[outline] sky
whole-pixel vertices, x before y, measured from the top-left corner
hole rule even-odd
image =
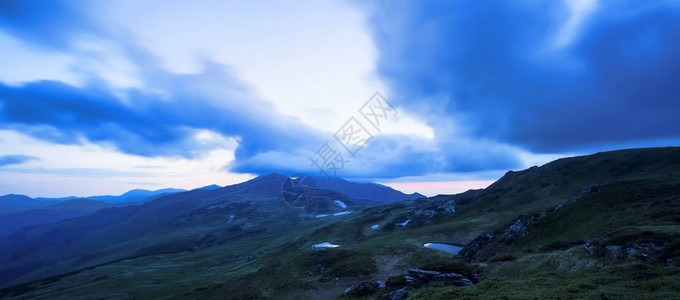
[[[275,1],[161,1],[157,0],[47,1],[0,0],[0,194],[14,193],[47,197],[119,194],[131,189],[195,188],[211,184],[228,185],[273,172],[288,174],[304,172],[328,178],[379,182],[401,190],[433,195],[486,187],[509,170],[519,170],[563,157],[624,148],[680,145],[680,1],[580,0],[550,1]]]

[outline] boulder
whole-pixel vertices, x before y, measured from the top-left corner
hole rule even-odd
[[[392,300],[399,300],[403,299],[407,296],[407,292],[405,288],[400,288],[402,289],[399,289],[390,293],[389,295],[389,299]]]
[[[617,245],[608,245],[604,248],[606,249],[606,253],[605,257],[609,259],[619,259],[623,258],[623,254],[622,247]]]
[[[344,292],[348,295],[356,297],[362,297],[372,295],[376,293],[381,287],[381,283],[378,281],[366,281],[352,286],[348,287]]]
[[[588,186],[584,186],[582,189],[582,193],[584,194],[598,192],[599,190],[599,186],[597,185],[590,185]]]
[[[514,224],[509,227],[510,232],[515,233],[519,233],[525,230],[526,230],[527,227],[523,224],[522,223],[520,219],[518,219]]]
[[[448,282],[454,285],[459,286],[469,286],[473,284],[469,279],[462,275],[457,273],[446,273],[434,276],[432,281],[441,281]]]
[[[593,247],[595,246],[590,243],[586,243],[584,246],[584,248],[590,255],[594,255],[594,252]]]
[[[469,279],[462,275],[457,273],[443,273],[435,271],[418,269],[419,268],[408,269],[408,276],[414,278],[413,283],[417,286],[428,283],[432,281],[447,282],[457,286],[468,286],[473,284]]]
[[[467,258],[472,258],[476,252],[483,248],[487,245],[491,243],[494,238],[494,234],[490,233],[484,233],[479,236],[473,240],[464,247],[459,254]]]
[[[506,236],[509,238],[513,238],[516,236],[522,236],[526,235],[526,232],[529,226],[533,224],[537,217],[533,215],[521,215],[513,224],[509,226],[506,232]]]
[[[440,207],[443,209],[445,215],[447,215],[455,213],[455,201],[451,200],[446,202]]]

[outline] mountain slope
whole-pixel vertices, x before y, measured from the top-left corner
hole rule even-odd
[[[0,282],[5,283],[18,280],[31,280],[43,277],[47,274],[54,274],[100,263],[162,252],[184,251],[196,246],[197,241],[209,234],[210,243],[219,243],[230,239],[230,230],[224,231],[225,223],[237,232],[244,228],[255,230],[259,227],[268,227],[282,219],[286,221],[345,212],[358,207],[350,197],[331,191],[318,190],[312,203],[301,209],[291,207],[281,199],[282,185],[287,176],[271,174],[242,183],[218,189],[202,189],[166,196],[143,204],[118,208],[103,209],[93,214],[48,225],[25,228],[0,239],[0,261],[5,269],[0,274]]]
[[[0,211],[8,210],[8,213],[0,213],[0,236],[4,236],[24,227],[28,226],[53,223],[59,221],[88,215],[104,208],[119,207],[150,201],[159,197],[185,191],[178,189],[164,189],[156,191],[138,190],[132,190],[120,196],[93,196],[90,198],[67,197],[59,198],[31,198],[27,196],[19,195],[7,195],[0,198]]]
[[[102,196],[94,196],[86,197],[90,199],[108,203],[121,203],[132,202],[147,201],[152,199],[156,197],[178,193],[184,192],[187,190],[179,189],[167,188],[153,191],[140,189],[131,190],[119,196],[112,196],[108,195]]]
[[[330,180],[322,177],[315,177],[316,186],[322,189],[333,190],[344,194],[360,202],[365,205],[383,204],[407,200],[412,200],[426,197],[418,193],[405,194],[390,187],[374,183],[361,183],[351,182],[337,177]]]
[[[19,211],[25,210],[36,209],[46,207],[57,203],[53,201],[40,201],[24,195],[12,194],[7,194],[9,195],[0,196],[0,214],[2,214]]]
[[[680,148],[664,148],[624,150],[563,159],[538,167],[508,173],[487,189],[363,208],[354,207],[355,213],[336,217],[316,218],[302,210],[274,216],[283,203],[264,211],[258,210],[258,206],[268,201],[265,196],[247,206],[245,201],[222,201],[194,210],[139,237],[97,253],[96,257],[71,258],[65,262],[109,256],[132,249],[142,249],[145,253],[122,260],[112,260],[70,273],[54,271],[55,277],[0,290],[0,296],[56,299],[85,294],[101,297],[179,297],[192,299],[215,298],[249,298],[302,299],[339,297],[347,287],[362,286],[367,296],[383,300],[399,290],[416,299],[487,298],[676,298],[680,290],[680,220],[677,216],[680,211]],[[461,287],[446,282],[408,281],[416,268],[440,274],[456,274],[477,284]],[[422,247],[424,243],[442,243],[466,246],[458,256]],[[329,209],[338,195],[331,191],[321,191]],[[276,176],[272,175],[268,184],[259,187],[265,191],[276,192]],[[336,248],[319,249],[311,246],[325,242],[340,246]],[[254,222],[234,221],[244,214],[252,216]],[[257,186],[252,181],[240,185],[244,189]],[[379,289],[376,279],[386,284]]]
[[[6,267],[0,274],[0,285],[32,271],[44,264],[48,264],[73,257],[87,254],[143,234],[158,226],[166,223],[176,217],[192,210],[219,200],[229,193],[228,189],[210,191],[200,190],[170,195],[139,205],[99,210],[94,214],[42,226],[36,226],[24,228],[0,239],[0,260]],[[29,250],[30,255],[20,254]],[[29,263],[37,260],[39,264]]]
[[[0,215],[0,236],[6,235],[24,227],[28,226],[52,223],[71,218],[79,217],[90,214],[100,209],[112,207],[126,204],[109,204],[97,201],[86,199],[73,199],[42,208],[38,209],[26,210],[4,214]]]

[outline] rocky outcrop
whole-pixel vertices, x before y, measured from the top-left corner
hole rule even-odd
[[[398,300],[405,299],[408,294],[405,288],[403,288],[390,292],[388,298],[391,300]]]
[[[346,295],[354,297],[363,297],[375,295],[377,299],[394,299],[392,300],[404,299],[407,295],[407,289],[418,288],[426,285],[432,282],[436,282],[447,283],[456,286],[468,286],[473,285],[473,281],[461,274],[453,272],[442,272],[431,270],[426,270],[418,268],[410,268],[405,275],[390,277],[386,283],[379,281],[367,281],[348,287],[344,292]]]
[[[539,213],[531,215],[521,215],[500,229],[492,233],[488,232],[480,235],[463,248],[459,254],[464,257],[469,261],[482,261],[503,253],[519,238],[526,236],[535,224],[547,218],[552,213],[557,210],[557,208],[551,211],[543,211]]]
[[[476,238],[463,248],[459,254],[466,258],[469,261],[480,261],[485,260],[502,253],[518,238],[527,235],[529,228],[539,219],[545,218],[546,216],[541,217],[541,213],[536,215],[522,215],[513,221],[502,230],[497,231],[493,233],[484,233]]]
[[[663,247],[654,243],[634,243],[622,245],[609,244],[607,240],[603,239],[604,240],[588,242],[584,246],[584,250],[591,255],[609,260],[636,259],[642,261],[648,261],[653,259],[661,260],[662,262],[668,257],[662,256],[664,247]]]
[[[441,218],[441,217],[454,214],[456,210],[456,201],[450,196],[439,196],[428,199],[419,199],[414,202],[414,209],[410,212],[396,219],[400,221],[396,224],[403,227],[417,227],[431,225],[437,222],[437,219]],[[410,221],[405,223],[405,219]]]
[[[513,239],[513,238],[526,235],[528,227],[532,225],[537,218],[536,216],[532,215],[521,215],[513,224],[509,226],[504,235],[509,239]]]
[[[473,258],[477,253],[491,243],[495,235],[491,233],[484,233],[479,236],[473,240],[460,251],[459,255],[469,259]]]
[[[582,189],[582,193],[585,194],[597,192],[599,191],[599,186],[597,185],[590,185],[588,186],[584,186]]]
[[[350,286],[344,291],[346,295],[357,297],[362,297],[372,295],[376,293],[380,288],[384,288],[384,284],[379,281],[367,281],[354,285]]]
[[[408,270],[408,275],[405,276],[407,284],[414,287],[418,287],[426,284],[433,281],[438,282],[447,282],[453,285],[458,286],[468,286],[473,284],[471,280],[464,276],[460,274],[451,272],[452,273],[444,273],[436,271],[417,269],[419,268],[413,268]]]

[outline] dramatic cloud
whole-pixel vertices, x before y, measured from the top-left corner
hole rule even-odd
[[[104,33],[92,23],[76,4],[85,4],[77,1],[63,1],[49,0],[36,3],[31,1],[13,0],[4,0],[0,5],[0,27],[14,35],[40,46],[62,49],[69,48],[74,35],[99,35]]]
[[[253,98],[246,93],[234,95],[235,99],[211,99],[210,88],[231,89],[226,86],[209,86],[210,81],[216,81],[223,85],[234,82],[220,65],[211,65],[204,73],[193,76],[181,76],[174,87],[161,95],[134,89],[114,93],[105,86],[94,84],[83,87],[74,87],[59,82],[47,81],[36,82],[17,87],[0,84],[0,120],[3,127],[16,129],[40,138],[63,144],[81,143],[81,139],[112,144],[124,152],[144,156],[172,156],[193,157],[220,145],[204,144],[204,131],[213,132],[226,137],[233,137],[238,140],[237,159],[244,159],[259,153],[270,151],[296,149],[314,141],[315,134],[295,119],[281,116],[269,109],[267,103]]]
[[[582,1],[571,1],[572,7],[557,1],[476,1],[384,2],[371,7],[373,17],[370,24],[380,54],[379,73],[390,82],[395,102],[424,116],[440,116],[426,118],[439,136],[453,143],[461,135],[441,132],[440,119],[446,115],[464,136],[484,138],[514,145],[536,152],[560,152],[576,150],[599,145],[678,138],[680,131],[677,121],[680,117],[680,86],[676,83],[680,75],[680,5],[677,1],[646,2],[642,1],[604,1],[583,5]]]
[[[39,47],[76,54],[78,66],[75,70],[83,79],[77,84],[54,80],[43,80],[13,85],[0,83],[0,127],[17,131],[58,144],[81,144],[89,142],[113,146],[125,153],[149,157],[162,156],[198,157],[225,145],[227,139],[234,139],[237,143],[234,160],[224,170],[233,172],[262,174],[272,172],[317,172],[309,159],[327,138],[333,141],[328,124],[318,124],[326,130],[319,130],[296,118],[282,115],[273,104],[258,97],[251,87],[236,76],[231,67],[205,58],[200,73],[182,74],[168,70],[152,49],[142,48],[133,35],[123,36],[112,26],[105,27],[86,17],[88,11],[97,8],[66,2],[50,2],[47,9],[38,10],[22,2],[12,2],[0,15],[4,28],[15,37]],[[517,150],[490,142],[459,138],[456,143],[399,133],[423,126],[406,118],[411,111],[402,111],[400,124],[410,124],[410,128],[384,129],[388,134],[377,135],[360,154],[341,167],[337,175],[352,178],[389,178],[438,172],[472,172],[482,170],[502,170],[521,166]],[[348,113],[334,112],[332,119],[347,119],[363,104],[357,101],[356,108],[347,108]],[[122,64],[131,66],[111,74],[112,67],[120,69]],[[299,86],[301,94],[308,88]],[[307,41],[300,44],[308,49]],[[308,82],[310,89],[316,83]]]
[[[22,164],[26,162],[36,160],[41,160],[37,157],[18,154],[14,154],[16,155],[6,155],[0,156],[0,167],[10,165]]]
[[[7,1],[0,4],[0,119],[1,147],[8,152],[40,157],[40,161],[3,169],[5,178],[24,173],[15,185],[39,171],[56,178],[61,175],[46,169],[75,170],[72,175],[89,168],[105,173],[112,165],[94,166],[101,156],[116,156],[118,161],[148,161],[172,165],[173,173],[217,172],[237,176],[275,172],[318,172],[312,160],[326,142],[345,157],[335,175],[352,179],[424,178],[429,182],[442,178],[486,180],[510,170],[546,162],[555,156],[616,148],[667,144],[679,141],[680,89],[680,4],[676,1],[652,2],[576,0],[556,1],[388,1],[354,5],[338,1],[273,3],[268,11],[248,2],[208,1],[199,5],[180,1],[164,2],[161,7],[152,1]],[[353,157],[332,136],[377,89],[400,111]],[[84,155],[98,148],[85,162],[56,164],[54,148]],[[127,166],[110,173],[122,182],[128,174],[142,173],[149,183],[155,173]],[[17,164],[28,159],[12,157],[8,161]]]
[[[0,14],[0,25],[10,33],[37,46],[71,51],[83,56],[85,64],[94,65],[111,53],[90,45],[85,49],[71,45],[81,43],[84,36],[113,44],[120,61],[129,62],[136,67],[134,74],[122,74],[135,77],[141,87],[119,88],[111,85],[101,73],[85,66],[77,70],[87,77],[81,87],[54,80],[35,81],[17,86],[0,83],[0,127],[19,131],[41,139],[60,144],[79,144],[85,141],[112,145],[125,153],[146,156],[176,156],[192,158],[204,155],[215,148],[226,147],[224,138],[234,138],[237,143],[234,162],[229,168],[239,172],[252,172],[254,168],[249,166],[248,160],[257,155],[276,153],[283,161],[313,147],[320,139],[320,133],[295,118],[281,115],[272,104],[256,97],[247,86],[235,77],[228,66],[204,59],[202,72],[194,74],[176,74],[162,68],[158,58],[129,39],[101,30],[84,16],[82,9],[68,2],[54,1],[39,6],[20,1],[11,1],[2,7]],[[277,169],[275,164],[269,166],[269,171]]]

